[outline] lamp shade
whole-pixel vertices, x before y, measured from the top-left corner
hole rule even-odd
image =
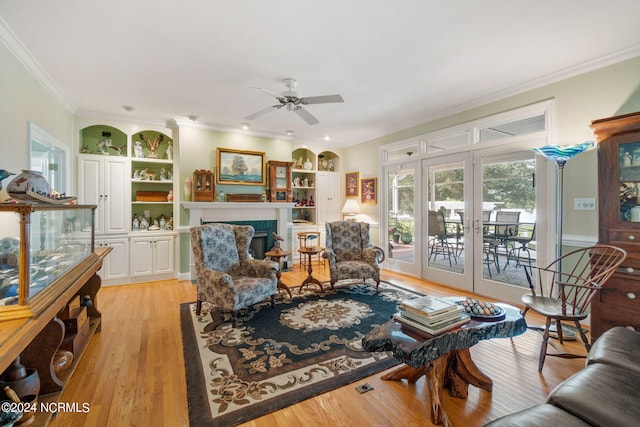
[[[595,143],[591,141],[562,147],[557,145],[546,145],[542,147],[532,149],[536,152],[553,161],[557,164],[563,166],[568,160],[592,147]]]
[[[358,203],[355,199],[347,199],[342,209],[341,213],[344,215],[354,215],[360,213],[361,213],[360,205]]]

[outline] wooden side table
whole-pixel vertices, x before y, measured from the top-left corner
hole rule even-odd
[[[316,284],[320,286],[321,290],[323,290],[323,286],[321,282],[317,279],[312,276],[312,257],[323,251],[324,249],[320,247],[307,247],[298,249],[298,251],[302,257],[307,256],[308,261],[307,266],[308,266],[307,270],[308,274],[307,278],[303,280],[302,284],[300,286],[300,294],[304,286],[310,284]]]
[[[265,252],[264,255],[270,257],[271,259],[279,264],[279,258],[290,256],[291,252],[279,249],[281,250],[273,250]],[[281,270],[279,267],[276,273],[278,282],[277,283],[277,288],[286,290],[289,295],[290,299],[292,299],[292,294],[288,286],[281,282]]]

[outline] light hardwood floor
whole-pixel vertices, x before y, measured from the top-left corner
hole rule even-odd
[[[61,398],[61,403],[90,403],[89,413],[59,413],[52,426],[189,426],[184,364],[179,317],[179,304],[195,301],[195,286],[188,281],[167,281],[101,288],[97,303],[103,314],[102,331],[95,335]],[[474,361],[494,382],[493,393],[470,386],[468,399],[452,398],[445,392],[444,408],[455,426],[480,426],[496,418],[543,402],[550,391],[559,383],[584,366],[584,359],[547,358],[543,374],[536,372],[540,337],[537,332],[529,331],[515,338],[482,341],[471,349]],[[382,372],[365,379],[247,422],[242,426],[431,426],[429,397],[423,378],[414,384],[380,380]],[[436,295],[466,295],[459,291],[384,270],[383,279],[407,288]],[[283,281],[288,284],[299,284],[307,273],[295,268],[283,274]],[[374,389],[364,394],[357,393],[355,387],[367,381]],[[584,352],[584,348],[576,342],[564,344],[570,350]],[[528,324],[541,324],[542,318],[527,314]],[[327,278],[328,270],[313,271],[321,279]]]

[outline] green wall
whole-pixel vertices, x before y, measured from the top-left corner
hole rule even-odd
[[[4,43],[0,43],[0,145],[1,149],[0,168],[18,173],[23,169],[28,169],[30,165],[28,138],[28,122],[30,121],[71,149],[73,117],[70,109],[62,106],[58,99],[39,82],[23,65]],[[0,194],[0,201],[8,197],[4,189]],[[12,180],[9,178],[3,181],[3,188]]]
[[[178,133],[179,166],[180,172],[180,200],[184,200],[184,182],[186,178],[191,178],[194,171],[200,169],[213,170],[216,160],[216,151],[218,147],[223,148],[264,152],[266,160],[291,161],[292,142],[288,140],[258,136],[244,133],[234,133],[212,130],[201,127],[185,125],[179,126]],[[226,185],[216,185],[216,191],[222,191],[226,194],[235,193],[260,194],[266,190],[266,186],[248,185]],[[179,237],[180,245],[180,272],[185,273],[189,271],[190,238],[188,232],[182,232]],[[189,226],[189,211],[180,206],[180,226]]]
[[[345,170],[354,171],[360,170],[362,174],[371,175],[375,164],[375,177],[379,172],[377,166],[379,162],[378,146],[453,126],[491,115],[550,99],[555,100],[555,120],[556,128],[551,130],[553,144],[566,145],[595,139],[589,126],[592,120],[623,114],[640,111],[640,56],[629,60],[570,78],[440,119],[429,121],[417,126],[346,148],[344,152]],[[587,236],[592,239],[597,239],[598,215],[597,211],[573,211],[573,198],[597,197],[597,162],[595,150],[591,150],[566,163],[564,179],[564,205],[571,208],[564,210],[572,219],[564,222],[564,235]],[[379,222],[379,211],[375,208],[367,211],[374,222]]]

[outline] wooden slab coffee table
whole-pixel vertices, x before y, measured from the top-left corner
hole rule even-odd
[[[506,314],[503,320],[490,322],[471,319],[469,323],[436,336],[408,328],[393,320],[389,321],[367,334],[362,340],[364,349],[371,352],[391,351],[395,357],[401,360],[404,365],[381,378],[387,380],[398,380],[407,379],[412,384],[425,374],[431,397],[431,420],[433,424],[450,426],[451,424],[442,406],[441,397],[442,390],[446,388],[452,397],[467,398],[469,384],[488,391],[492,391],[493,381],[478,368],[472,359],[469,348],[482,340],[496,338],[509,338],[524,333],[527,328],[526,322],[516,307],[503,304],[496,304],[504,309]]]

